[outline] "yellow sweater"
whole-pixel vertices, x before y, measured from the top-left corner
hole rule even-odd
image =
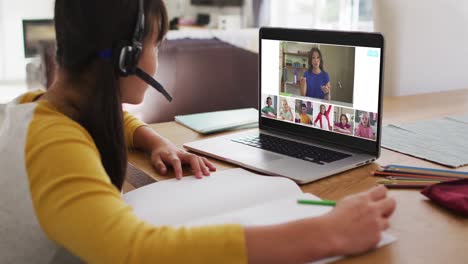
[[[175,228],[167,226],[156,227],[142,221],[136,217],[129,206],[122,200],[120,192],[112,184],[101,163],[100,155],[91,137],[83,127],[58,111],[49,103],[45,101],[31,102],[40,92],[26,94],[20,100],[20,104],[31,105],[27,111],[33,111],[29,120],[16,120],[16,122],[28,122],[24,145],[17,148],[24,148],[25,166],[35,215],[44,233],[52,240],[83,260],[90,263],[246,263],[246,253],[243,228],[238,225],[228,225],[213,227],[191,228]],[[145,124],[125,112],[124,119],[126,138],[129,147],[133,146],[133,134],[136,129]],[[1,155],[0,159],[13,163],[12,157]],[[9,174],[21,174],[20,169]]]

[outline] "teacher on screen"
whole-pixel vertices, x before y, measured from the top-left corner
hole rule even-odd
[[[317,48],[313,47],[309,53],[309,67],[301,79],[301,95],[304,96],[327,100],[330,100],[330,78],[328,74],[324,69],[324,63],[321,51]]]

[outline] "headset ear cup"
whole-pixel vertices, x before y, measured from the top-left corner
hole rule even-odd
[[[136,73],[139,59],[143,49],[143,43],[145,22],[144,9],[144,0],[138,0],[138,16],[136,26],[133,37],[132,41],[123,42],[119,49],[116,50],[121,52],[116,60],[116,66],[117,70],[121,76],[125,76],[137,74]]]
[[[133,48],[130,46],[124,46],[121,50],[121,51],[119,59],[118,67],[120,71],[123,76],[127,76],[131,74],[132,73],[133,57]]]
[[[121,74],[121,75],[126,76],[130,75],[135,74],[137,65],[138,63],[141,52],[141,48],[137,46],[124,46],[121,50],[120,55],[118,61],[118,69]]]
[[[117,72],[119,73],[119,75],[124,77],[127,76],[126,57],[126,50],[124,45],[123,47],[119,48],[119,53],[116,59],[115,63]]]
[[[127,46],[123,48],[122,62],[121,67],[122,70],[125,74],[127,76],[131,74],[131,70],[133,59],[132,52],[132,48],[131,46]]]

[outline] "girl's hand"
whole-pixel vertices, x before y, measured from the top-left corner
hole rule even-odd
[[[215,166],[207,159],[188,152],[184,150],[179,148],[170,142],[165,140],[151,151],[151,161],[157,172],[163,175],[167,175],[167,166],[173,167],[176,179],[181,179],[183,175],[182,164],[189,164],[196,178],[201,178],[204,176],[209,176],[211,171],[212,172],[216,171]]]
[[[305,77],[301,77],[300,80],[300,85],[303,86],[307,84],[307,79]]]
[[[333,233],[332,238],[335,242],[337,254],[350,255],[361,253],[371,249],[377,245],[381,237],[381,232],[389,228],[389,219],[396,207],[396,203],[394,199],[387,197],[387,188],[380,186],[372,189],[366,192],[351,196],[338,203],[335,209],[326,216],[327,220]]]
[[[330,93],[330,89],[328,85],[325,85],[321,87],[321,88],[323,92],[323,93],[328,94]]]
[[[301,91],[301,96],[306,96],[307,90],[307,79],[305,77],[301,77],[300,82],[301,89],[300,93]]]

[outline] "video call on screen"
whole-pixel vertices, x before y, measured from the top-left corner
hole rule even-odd
[[[262,40],[262,84],[261,113],[263,118],[268,118],[324,130],[369,140],[376,140],[378,119],[378,106],[381,50],[377,48],[345,46],[315,43],[308,43],[273,40]]]

